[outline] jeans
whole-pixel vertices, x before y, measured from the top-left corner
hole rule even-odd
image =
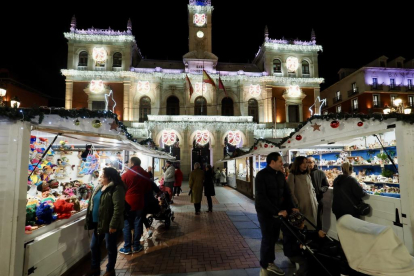
[[[201,208],[201,203],[194,203],[195,211],[196,212],[200,212]]]
[[[180,194],[180,190],[181,188],[182,187],[174,186],[173,193],[173,195],[177,194],[178,196]]]
[[[266,269],[269,263],[273,263],[275,259],[275,245],[279,237],[281,222],[280,220],[271,216],[260,214],[262,213],[257,213],[258,218],[262,234],[262,238],[260,250],[260,264],[262,268]]]
[[[211,211],[212,211],[212,200],[211,196],[206,196],[208,204],[208,210]]]
[[[143,232],[143,229],[139,227],[141,223],[143,210],[137,210],[135,211],[130,211],[129,214],[128,219],[125,220],[124,223],[123,233],[124,237],[124,248],[127,250],[131,250],[131,245],[133,245],[133,248],[138,248],[141,246],[140,242],[140,238]],[[131,231],[133,230],[134,231],[133,242],[131,241],[132,237]]]
[[[91,265],[92,269],[99,269],[101,260],[101,245],[104,238],[106,242],[106,248],[108,252],[108,256],[107,271],[112,271],[115,267],[117,256],[117,236],[118,232],[111,234],[107,233],[98,235],[96,229],[95,229],[93,233],[91,242],[90,246],[91,250]]]

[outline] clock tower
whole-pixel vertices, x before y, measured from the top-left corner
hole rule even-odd
[[[189,0],[188,10],[189,40],[189,52],[212,52],[212,12],[214,8],[211,5],[211,0]]]

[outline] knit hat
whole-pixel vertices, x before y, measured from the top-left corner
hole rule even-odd
[[[300,228],[304,220],[304,215],[298,212],[293,212],[289,215],[288,219],[289,223],[296,228]]]

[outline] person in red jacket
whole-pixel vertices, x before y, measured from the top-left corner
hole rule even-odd
[[[125,201],[129,204],[130,208],[124,222],[123,234],[124,238],[124,247],[120,249],[120,253],[128,255],[129,254],[138,252],[144,249],[140,242],[140,238],[142,234],[139,230],[144,206],[144,195],[151,190],[151,183],[149,174],[141,166],[141,160],[137,157],[132,157],[128,165],[128,169],[122,176],[123,181],[127,187],[125,198]],[[131,232],[134,229],[134,233],[133,242]]]
[[[181,188],[183,178],[183,174],[181,170],[180,169],[179,165],[175,165],[176,169],[175,170],[175,175],[174,190],[173,192],[174,196],[179,196]]]

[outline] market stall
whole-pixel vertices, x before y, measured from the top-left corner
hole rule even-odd
[[[340,167],[343,162],[350,162],[354,168],[354,176],[370,194],[364,201],[372,206],[372,213],[361,219],[377,224],[391,226],[398,237],[404,242],[410,253],[414,254],[413,236],[414,232],[414,200],[412,196],[414,189],[412,182],[414,178],[414,142],[414,127],[411,123],[412,115],[397,114],[385,116],[378,114],[373,116],[367,115],[347,116],[334,114],[326,116],[316,116],[312,118],[280,145],[282,149],[292,162],[296,156],[313,156],[320,168],[325,171],[330,184],[340,172]],[[332,236],[336,237],[336,219],[331,212],[332,196],[332,187],[324,195],[324,209],[323,228]]]
[[[71,111],[76,116],[48,115],[41,113],[28,117],[23,109],[19,118],[19,111],[14,110],[17,120],[9,114],[0,118],[0,161],[0,177],[2,181],[0,188],[0,245],[0,264],[3,270],[2,275],[60,275],[89,252],[89,234],[84,229],[85,209],[92,191],[96,185],[103,168],[110,166],[122,171],[124,168],[126,152],[136,152],[144,157],[159,158],[172,158],[169,155],[135,143],[116,118],[116,115],[109,112],[93,113],[76,118],[79,112]],[[97,114],[100,118],[90,117]]]

